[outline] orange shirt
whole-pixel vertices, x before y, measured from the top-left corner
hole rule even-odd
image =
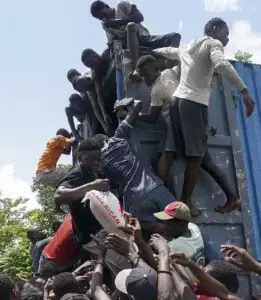
[[[55,167],[60,157],[64,150],[65,149],[70,145],[71,141],[71,139],[66,138],[63,136],[59,135],[50,139],[47,143],[46,148],[41,157],[39,160],[36,172],[38,172],[48,168],[52,168]]]

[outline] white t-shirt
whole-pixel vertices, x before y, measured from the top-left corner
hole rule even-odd
[[[154,83],[152,87],[151,94],[151,106],[155,106],[162,107],[161,112],[162,115],[165,121],[168,125],[170,124],[169,105],[172,97],[179,83],[178,75],[178,71],[177,67],[172,68],[174,69],[168,69],[164,70]]]
[[[168,243],[169,248],[171,253],[183,253],[187,256],[186,257],[193,261],[198,265],[201,266],[205,266],[204,244],[202,236],[199,228],[196,224],[192,223],[188,223],[188,228],[191,233],[191,237],[184,237],[182,236],[169,242]],[[177,266],[183,275],[187,278],[192,281],[194,281],[197,279],[195,277],[189,269],[178,265]]]
[[[180,83],[174,94],[175,97],[189,100],[209,106],[211,92],[211,86],[214,69],[228,78],[233,86],[241,91],[246,87],[234,68],[226,58],[224,55],[224,49],[222,43],[218,40],[206,36],[202,38],[191,42],[190,44],[184,45],[179,48],[167,47],[154,50],[157,53],[169,59],[181,61],[181,72]]]
[[[115,8],[115,19],[122,19],[124,20],[128,18],[131,14],[132,7],[132,3],[127,0],[121,0],[117,6]],[[112,37],[117,37],[121,38],[126,36],[126,26],[122,26],[120,29],[109,28],[103,25],[103,27],[106,32],[107,37],[109,43],[114,38]],[[150,34],[148,30],[143,24],[139,23],[137,25],[136,23],[138,34],[139,35],[148,35]]]

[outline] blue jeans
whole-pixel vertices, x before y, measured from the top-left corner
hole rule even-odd
[[[156,218],[153,214],[160,211],[163,211],[166,206],[170,203],[177,201],[174,197],[164,185],[160,185],[154,189],[148,194],[140,201],[138,200],[129,204],[129,211],[133,216],[137,217],[140,221],[147,222],[156,222]]]

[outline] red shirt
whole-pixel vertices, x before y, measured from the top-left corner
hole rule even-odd
[[[56,264],[65,264],[74,259],[79,253],[80,247],[76,241],[73,232],[71,215],[68,215],[65,219],[60,227],[52,239],[44,249],[43,254],[46,258],[50,260]]]

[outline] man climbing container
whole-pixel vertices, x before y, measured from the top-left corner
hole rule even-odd
[[[59,159],[62,154],[70,155],[71,151],[71,145],[76,141],[71,138],[71,134],[65,129],[59,129],[56,134],[56,136],[51,138],[47,143],[46,148],[40,158],[38,164],[36,172],[36,182],[46,185],[55,186],[62,180],[65,175],[66,175],[67,171],[62,169],[56,168],[56,165]]]

